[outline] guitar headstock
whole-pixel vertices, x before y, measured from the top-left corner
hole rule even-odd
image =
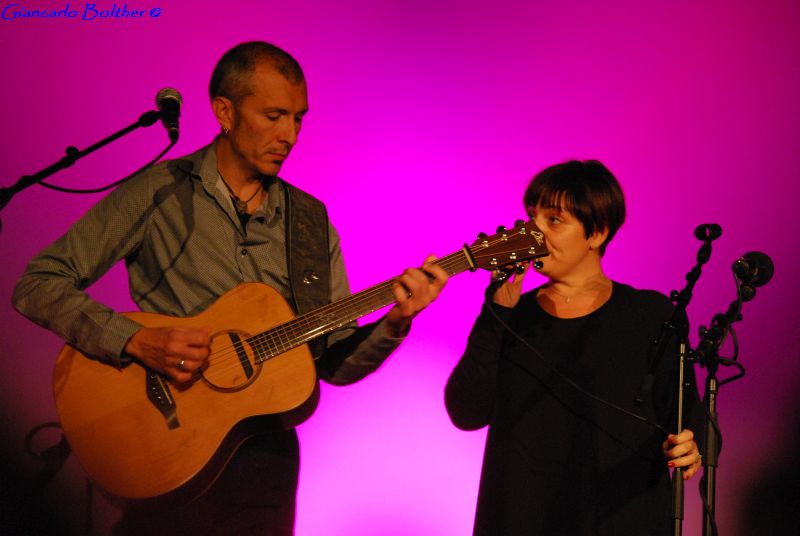
[[[495,235],[487,236],[481,232],[478,239],[468,248],[469,255],[474,266],[473,270],[480,268],[492,271],[503,267],[549,255],[545,243],[543,234],[533,221],[518,220],[513,228],[507,230],[502,226],[498,228]]]

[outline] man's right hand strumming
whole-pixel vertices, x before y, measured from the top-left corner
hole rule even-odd
[[[191,381],[196,371],[203,367],[209,355],[211,338],[207,329],[171,327],[160,327],[156,328],[144,327],[135,333],[125,346],[125,352],[139,360],[148,367],[167,376],[178,383],[185,383]]]

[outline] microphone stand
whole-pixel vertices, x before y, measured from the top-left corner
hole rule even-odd
[[[711,254],[711,242],[721,236],[722,230],[718,224],[702,224],[695,229],[695,237],[703,241],[696,258],[696,264],[685,277],[687,284],[680,292],[673,290],[670,294],[670,298],[675,304],[671,317],[663,325],[659,337],[652,342],[648,358],[649,369],[635,403],[640,406],[649,394],[655,379],[655,373],[666,349],[667,342],[675,335],[678,342],[678,370],[676,424],[678,434],[683,429],[683,413],[685,366],[688,356],[688,341],[689,323],[686,309],[691,299],[693,289],[702,272],[702,265],[709,261]],[[677,536],[682,535],[682,524],[684,517],[684,491],[683,468],[678,467],[673,470],[672,483],[672,499],[673,533]]]
[[[714,315],[710,329],[700,328],[701,340],[695,353],[695,360],[707,370],[705,398],[707,418],[705,431],[706,453],[703,459],[704,474],[703,479],[705,491],[703,517],[703,536],[717,534],[715,519],[716,492],[716,472],[719,457],[720,435],[717,418],[716,401],[719,385],[716,375],[721,361],[719,354],[719,349],[733,323],[741,320],[741,307],[743,302],[749,301],[755,297],[755,287],[748,283],[741,283],[739,290],[739,298],[730,304],[726,313]],[[744,374],[738,374],[723,383],[737,379]]]
[[[78,160],[140,127],[146,127],[150,126],[160,119],[162,114],[154,110],[143,113],[137,121],[83,150],[79,150],[73,146],[67,147],[65,151],[66,155],[55,163],[31,175],[26,175],[22,177],[12,186],[5,188],[0,188],[0,211],[4,208],[16,194],[32,185],[40,182],[59,171],[71,166]],[[3,225],[0,221],[0,231]]]

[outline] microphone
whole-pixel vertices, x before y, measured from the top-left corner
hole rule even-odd
[[[733,263],[732,269],[738,281],[742,286],[741,294],[730,305],[726,313],[719,313],[713,317],[711,325],[707,330],[704,326],[700,326],[700,334],[702,338],[694,354],[697,361],[704,366],[708,357],[713,358],[730,330],[733,323],[742,319],[740,313],[742,303],[749,301],[755,297],[755,287],[763,286],[770,281],[774,272],[774,265],[769,256],[761,252],[753,251],[743,255]]]
[[[161,89],[157,94],[155,100],[160,116],[162,122],[167,130],[169,138],[173,144],[176,143],[179,137],[179,126],[180,108],[182,104],[182,98],[179,92],[172,88],[167,87]]]
[[[720,237],[722,233],[722,229],[719,224],[711,223],[709,224],[702,224],[696,227],[694,231],[694,236],[699,240],[708,240],[713,241]]]
[[[732,269],[737,278],[744,284],[754,287],[758,287],[764,285],[769,282],[773,275],[774,271],[774,265],[769,256],[761,252],[753,251],[744,254],[732,264]]]

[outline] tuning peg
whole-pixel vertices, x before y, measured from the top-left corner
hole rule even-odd
[[[483,232],[479,232],[481,233],[478,233],[478,239],[485,239],[487,238],[487,234]]]
[[[521,263],[515,263],[514,268],[515,273],[518,275],[524,274],[525,268]]]
[[[525,224],[524,220],[520,219],[517,219],[515,223],[515,227],[520,227],[524,225]]]
[[[533,262],[533,266],[536,270],[540,270],[543,266],[543,262],[541,260],[537,260]]]
[[[500,283],[505,281],[509,277],[510,273],[502,268],[497,268],[492,271],[491,279],[493,283]]]
[[[501,225],[502,226],[498,226],[496,231],[499,235],[499,233],[503,233],[506,231],[506,227]]]

